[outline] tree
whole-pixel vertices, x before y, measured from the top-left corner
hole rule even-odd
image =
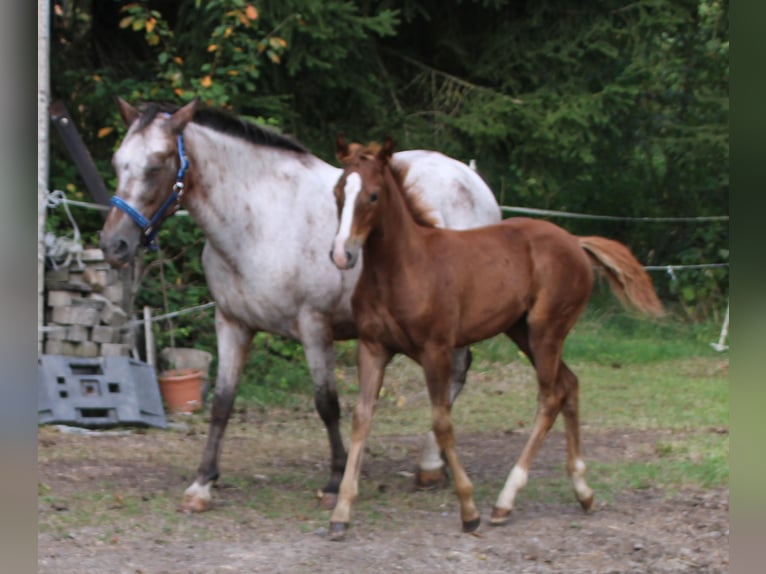
[[[592,0],[416,0],[286,0],[279,2],[252,0],[158,0],[68,3],[54,16],[53,94],[66,99],[87,144],[107,179],[113,178],[108,158],[124,130],[111,100],[117,94],[132,101],[167,100],[181,103],[199,94],[205,101],[293,133],[318,155],[333,162],[334,137],[340,129],[356,139],[378,139],[390,132],[400,148],[431,147],[465,160],[476,158],[481,172],[501,199],[508,204],[620,216],[659,216],[722,215],[728,212],[728,2],[724,0]],[[709,263],[728,259],[727,224],[680,224],[671,227],[643,224],[556,220],[575,233],[606,235],[627,243],[646,264]],[[657,278],[664,298],[677,298],[692,315],[704,316],[723,307],[729,272],[719,269]],[[54,147],[53,182],[75,196],[82,193],[64,153]],[[84,225],[94,234],[101,222],[97,219]],[[171,250],[172,237],[163,242]]]

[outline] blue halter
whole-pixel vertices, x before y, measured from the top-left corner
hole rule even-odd
[[[178,133],[177,142],[180,164],[175,183],[170,194],[150,220],[121,198],[114,196],[110,199],[110,204],[127,214],[141,229],[143,233],[143,242],[150,250],[155,251],[157,246],[154,240],[160,229],[162,220],[173,205],[179,204],[184,191],[184,185],[183,180],[189,164],[185,151],[183,135]]]

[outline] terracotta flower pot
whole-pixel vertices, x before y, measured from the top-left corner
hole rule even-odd
[[[195,369],[173,369],[162,372],[158,377],[160,392],[168,410],[172,412],[185,412],[190,413],[200,409],[202,405],[202,397],[201,390],[203,371]]]

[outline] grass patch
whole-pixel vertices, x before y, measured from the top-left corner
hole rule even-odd
[[[305,533],[326,527],[329,513],[319,508],[314,494],[329,478],[329,450],[323,426],[313,407],[313,387],[301,353],[288,359],[266,352],[251,358],[224,441],[219,488],[214,491],[217,511],[198,517],[177,512],[184,488],[191,482],[207,436],[209,409],[183,419],[186,430],[145,430],[124,439],[134,446],[120,448],[121,438],[60,436],[51,428],[40,429],[45,445],[37,452],[41,467],[52,466],[38,488],[40,531],[62,536],[80,529],[98,531],[99,540],[109,544],[141,528],[149,532],[157,544],[182,536],[202,541],[211,527],[224,538],[244,523],[253,529],[266,528],[269,520],[280,520]],[[715,353],[708,344],[717,338],[716,326],[642,320],[613,309],[597,306],[580,321],[566,350],[566,359],[580,380],[580,413],[588,479],[599,500],[609,502],[628,489],[658,489],[670,494],[685,488],[708,489],[727,485],[729,477],[729,395],[727,355]],[[457,518],[457,501],[452,488],[430,493],[412,492],[411,478],[398,472],[414,468],[422,434],[431,427],[431,410],[420,366],[400,355],[391,362],[375,415],[353,517],[354,522],[397,526],[409,520],[412,513],[451,513]],[[530,432],[536,408],[537,382],[529,361],[503,336],[474,346],[474,365],[452,414],[459,448],[467,432],[503,437],[509,431]],[[518,504],[529,502],[574,504],[574,494],[562,460],[536,461]],[[359,390],[351,343],[343,343],[336,372],[342,408],[342,433],[348,446],[351,431],[351,411]],[[520,449],[490,472],[471,471],[478,506],[490,508]],[[131,468],[142,479],[130,481],[122,475]],[[564,430],[560,416],[553,431]],[[486,464],[493,453],[479,453]],[[384,468],[388,470],[365,473],[370,467]]]

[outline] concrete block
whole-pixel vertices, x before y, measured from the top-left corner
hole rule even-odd
[[[119,342],[131,346],[135,343],[135,331],[131,328],[122,327],[120,334],[120,338]]]
[[[100,345],[91,341],[86,341],[78,343],[73,343],[74,349],[73,355],[77,357],[92,358],[100,356]]]
[[[70,268],[69,275],[69,283],[79,283],[88,284],[84,281],[83,274],[84,270],[79,270],[74,268]]]
[[[51,330],[45,333],[46,340],[57,340],[61,341],[66,340],[66,336],[68,327],[59,325],[45,325],[51,328]]]
[[[128,318],[127,313],[116,305],[110,304],[105,306],[100,315],[101,322],[107,325],[114,326],[121,326],[128,322]]]
[[[108,356],[123,356],[127,357],[130,356],[130,346],[126,344],[112,343],[103,343],[101,346],[100,355],[105,357]]]
[[[47,305],[53,307],[69,305],[74,297],[79,295],[70,291],[62,290],[49,290],[47,293]]]
[[[167,423],[154,370],[150,365],[125,357],[112,356],[89,359],[55,355],[43,355],[38,358],[38,420],[40,424],[59,423],[89,427],[105,427],[121,424],[140,424],[165,428]]]
[[[65,335],[65,340],[72,342],[83,342],[87,341],[91,339],[90,334],[90,330],[88,326],[78,324],[67,327]]]
[[[96,270],[89,267],[84,270],[83,275],[83,280],[92,287],[94,292],[101,293],[108,283],[108,272],[104,270]]]
[[[194,369],[203,371],[203,377],[206,381],[209,380],[209,370],[213,357],[211,353],[203,350],[190,348],[176,348],[166,347],[161,350],[159,355],[160,365],[163,369]]]
[[[73,281],[46,281],[46,289],[50,291],[55,290],[71,291],[83,294],[89,293],[93,290],[91,286],[81,281],[77,282]]]
[[[70,277],[68,268],[60,268],[58,269],[52,269],[45,272],[45,280],[46,284],[49,282],[68,282]]]
[[[120,327],[115,327],[103,325],[97,325],[92,327],[91,340],[97,343],[107,344],[110,343],[116,343],[120,342]]]
[[[100,293],[105,297],[111,302],[116,304],[122,306],[124,294],[124,285],[119,281],[106,286]]]
[[[91,326],[99,324],[100,314],[98,309],[92,307],[76,306],[73,305],[69,306],[52,308],[51,318],[54,323],[65,325],[83,325]]]
[[[106,299],[96,294],[90,294],[86,297],[73,298],[71,306],[85,308],[91,308],[96,310],[100,313],[109,303]]]
[[[98,248],[85,248],[82,252],[81,257],[82,261],[87,263],[90,262],[99,262],[104,261],[104,254],[102,250]]]
[[[55,340],[48,338],[44,345],[44,352],[48,355],[59,355],[74,356],[74,344],[70,342],[62,340]]]

